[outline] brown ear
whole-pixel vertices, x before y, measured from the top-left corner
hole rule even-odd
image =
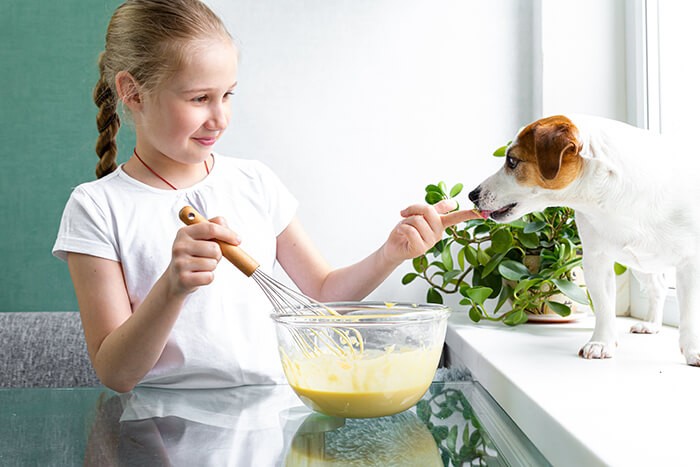
[[[536,128],[535,133],[535,150],[538,167],[543,177],[547,180],[553,180],[559,173],[564,156],[568,153],[577,154],[578,146],[577,132],[575,127],[567,117],[552,117]]]

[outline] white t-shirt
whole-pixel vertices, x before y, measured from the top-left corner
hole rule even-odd
[[[132,178],[120,168],[99,180],[83,184],[74,189],[64,211],[53,253],[64,261],[68,252],[82,253],[121,262],[132,310],[138,307],[170,263],[172,245],[177,232],[183,225],[177,215],[183,206],[191,205],[207,218],[222,216],[242,240],[241,247],[260,264],[261,270],[270,273],[276,260],[276,237],[288,226],[296,212],[297,201],[269,168],[258,162],[215,155],[215,163],[209,175],[195,186],[179,190],[153,188]],[[187,298],[163,352],[153,369],[143,379],[140,385],[185,388],[210,388],[284,382],[273,322],[270,316],[272,306],[253,279],[247,277],[228,262],[222,259],[215,272],[215,279],[210,285],[199,288]]]

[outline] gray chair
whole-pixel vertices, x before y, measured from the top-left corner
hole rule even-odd
[[[88,356],[79,313],[75,312],[0,312],[0,388],[55,387],[88,387],[101,386],[94,372]]]

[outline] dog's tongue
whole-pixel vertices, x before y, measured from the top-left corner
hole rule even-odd
[[[474,213],[478,215],[484,219],[488,219],[489,215],[494,211],[484,210],[480,210],[475,208],[475,209],[472,210]]]

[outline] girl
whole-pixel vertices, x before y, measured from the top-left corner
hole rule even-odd
[[[100,381],[117,392],[128,392],[138,384],[171,387],[229,387],[238,385],[283,382],[273,325],[268,316],[271,306],[256,285],[227,262],[219,264],[222,254],[216,240],[240,245],[269,272],[276,260],[302,292],[320,301],[360,300],[380,284],[402,261],[422,254],[440,239],[445,227],[477,216],[469,210],[440,215],[455,207],[414,205],[401,212],[403,218],[380,248],[364,260],[345,268],[332,270],[311,243],[295,215],[297,202],[273,173],[259,162],[222,157],[211,150],[226,128],[230,117],[230,99],[237,82],[237,49],[221,20],[199,0],[129,0],[116,9],[107,29],[105,49],[99,60],[100,77],[94,91],[99,133],[96,150],[100,159],[96,171],[98,180],[76,187],[67,203],[53,252],[66,261],[74,284],[90,357]],[[117,103],[121,102],[135,124],[136,147],[127,162],[117,166],[115,137],[120,125]],[[183,227],[177,216],[179,209],[190,204],[203,214],[214,216],[211,223]]]

